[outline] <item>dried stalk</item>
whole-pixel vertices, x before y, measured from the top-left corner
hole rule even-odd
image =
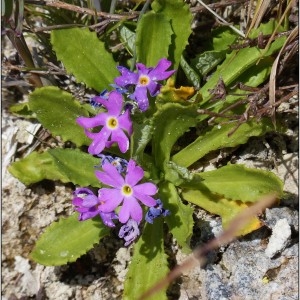
[[[167,286],[174,280],[182,274],[188,272],[193,268],[197,266],[203,266],[206,260],[205,258],[207,254],[211,251],[216,249],[222,245],[229,243],[237,237],[239,231],[255,216],[262,213],[264,209],[271,206],[276,200],[276,194],[269,194],[271,195],[265,196],[253,205],[243,211],[234,218],[231,222],[228,227],[220,236],[213,239],[207,243],[203,246],[196,248],[193,252],[182,264],[177,266],[164,278],[143,294],[138,300],[143,300],[148,298]]]

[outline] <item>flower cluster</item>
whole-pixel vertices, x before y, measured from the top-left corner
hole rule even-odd
[[[98,96],[91,99],[91,105],[95,107],[101,107],[105,110],[93,117],[77,117],[77,123],[84,128],[86,134],[92,141],[88,148],[89,153],[97,156],[101,159],[100,170],[95,170],[95,175],[104,186],[95,192],[88,188],[77,188],[74,193],[73,204],[79,215],[79,220],[83,221],[99,215],[106,226],[115,227],[114,219],[125,225],[122,225],[119,232],[119,237],[125,239],[125,246],[130,244],[140,235],[139,225],[143,218],[143,210],[141,205],[149,208],[144,220],[152,224],[156,217],[169,215],[170,211],[164,209],[161,200],[153,198],[157,192],[157,186],[150,182],[141,182],[144,177],[144,171],[132,158],[128,161],[122,158],[102,154],[104,148],[109,148],[115,143],[123,154],[129,150],[129,139],[133,132],[131,117],[131,110],[124,100],[125,96],[136,102],[142,112],[147,110],[149,106],[148,91],[152,98],[159,93],[161,86],[157,81],[168,79],[175,71],[167,71],[172,62],[162,58],[154,68],[147,68],[141,63],[137,64],[137,74],[123,67],[117,67],[122,75],[117,77],[112,85],[116,90],[109,92],[105,90]]]

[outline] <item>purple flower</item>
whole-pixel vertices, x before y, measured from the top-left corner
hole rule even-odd
[[[101,158],[101,166],[102,168],[104,164],[109,163],[115,166],[120,174],[126,171],[128,163],[128,161],[124,159],[119,157],[115,157],[115,158],[109,155],[99,154],[100,155],[96,155]]]
[[[133,242],[140,234],[139,227],[138,229],[138,224],[135,220],[129,219],[127,223],[120,228],[119,235],[117,235],[121,238],[124,238],[125,242],[125,246],[127,246]]]
[[[109,227],[115,227],[115,225],[112,220],[114,219],[118,219],[117,215],[113,212],[105,213],[101,211],[100,210],[101,203],[99,199],[90,189],[86,188],[79,188],[74,191],[74,196],[72,203],[76,208],[74,209],[79,212],[79,221],[83,221],[94,217],[98,215],[100,215],[101,218],[104,224]]]
[[[157,188],[155,184],[148,182],[140,184],[136,184],[144,177],[144,172],[142,168],[136,165],[135,161],[130,160],[128,164],[127,170],[125,178],[117,171],[116,167],[111,164],[107,163],[103,166],[104,172],[96,171],[97,178],[103,183],[113,188],[103,188],[99,190],[99,197],[102,203],[101,207],[101,211],[106,212],[113,212],[122,202],[122,206],[119,212],[119,221],[122,223],[126,223],[130,217],[139,223],[142,219],[143,212],[138,200],[142,202],[145,205],[149,207],[156,205],[156,200],[150,196],[157,194]]]
[[[151,68],[147,68],[143,63],[137,63],[136,66],[138,70],[138,73],[131,72],[126,67],[119,66],[118,69],[121,73],[121,75],[115,79],[115,82],[118,86],[127,88],[131,85],[136,85],[134,93],[129,97],[136,101],[141,111],[145,111],[149,108],[149,103],[147,95],[147,89],[151,96],[156,96],[159,92],[162,85],[156,82],[157,81],[164,80],[171,76],[176,70],[166,71],[171,65],[171,62],[164,58],[158,61],[157,67]]]
[[[85,117],[81,117],[77,118],[77,123],[81,126],[85,128],[85,134],[93,140],[91,144],[88,149],[88,152],[93,155],[96,155],[102,152],[105,147],[110,147],[115,142],[117,143],[121,152],[124,153],[128,150],[129,146],[129,140],[124,131],[127,131],[128,135],[132,135],[132,123],[130,119],[129,111],[127,110],[122,114],[121,114],[123,103],[123,99],[122,95],[114,91],[109,94],[109,98],[107,100],[98,96],[97,102],[101,104],[108,110],[107,113],[101,113],[94,117],[89,118]],[[88,129],[100,126],[102,126],[100,132],[90,132]]]
[[[163,208],[163,205],[160,199],[158,199],[156,200],[156,204],[154,207],[150,207],[147,213],[146,212],[145,220],[149,223],[153,224],[153,220],[158,217],[162,215],[162,216],[166,217],[166,216],[170,215],[170,211]]]

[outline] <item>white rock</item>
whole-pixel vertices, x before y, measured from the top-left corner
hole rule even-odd
[[[291,229],[289,224],[288,223],[287,219],[281,219],[276,222],[276,223],[272,231],[272,234],[270,238],[269,243],[265,251],[265,253],[270,259],[278,253],[285,249],[285,248],[289,242],[291,235]]]
[[[33,274],[31,270],[31,267],[28,260],[20,256],[16,256],[15,259],[15,270],[23,275],[21,278],[22,287],[24,292],[25,292],[25,290],[28,295],[32,296],[37,294],[40,287],[40,285],[39,281]]]

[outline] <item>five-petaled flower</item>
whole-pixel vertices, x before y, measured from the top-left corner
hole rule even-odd
[[[139,72],[135,73],[130,71],[125,67],[119,66],[118,69],[121,73],[121,75],[115,79],[115,82],[118,86],[128,88],[132,85],[134,85],[135,89],[133,93],[130,97],[131,99],[137,101],[140,111],[146,111],[149,106],[147,91],[148,90],[151,96],[155,96],[159,93],[161,86],[157,81],[164,80],[170,77],[176,70],[166,71],[171,65],[171,62],[164,58],[159,60],[158,64],[153,68],[147,68],[143,63],[137,63],[136,66]]]
[[[122,237],[125,241],[125,246],[127,246],[130,244],[139,236],[140,232],[139,227],[138,229],[138,224],[135,220],[129,219],[127,223],[121,227],[118,235],[121,239]]]
[[[127,167],[125,178],[119,173],[115,166],[109,163],[103,164],[103,171],[95,171],[97,177],[102,183],[113,188],[103,188],[99,190],[99,198],[103,204],[101,204],[101,211],[108,213],[113,211],[120,205],[122,205],[118,214],[120,223],[126,223],[130,217],[138,223],[142,220],[143,212],[138,200],[142,202],[146,206],[151,207],[156,205],[156,200],[150,196],[156,195],[157,189],[155,184],[149,182],[137,184],[144,176],[144,170],[139,166],[137,166],[134,160],[130,160]]]
[[[132,124],[129,111],[127,110],[122,114],[123,102],[123,98],[121,94],[115,91],[111,91],[108,99],[97,97],[97,103],[99,103],[105,107],[107,111],[90,118],[86,117],[81,117],[77,118],[77,123],[81,126],[85,128],[85,134],[93,140],[88,149],[88,152],[93,155],[100,154],[105,147],[109,148],[113,143],[117,143],[121,152],[124,153],[129,149],[129,140],[124,131],[126,131],[130,136],[132,133]],[[102,126],[101,130],[98,132],[91,132],[88,130],[92,128]]]
[[[86,188],[79,188],[74,191],[74,197],[72,202],[75,207],[75,210],[79,212],[79,220],[82,221],[92,218],[98,215],[100,216],[104,224],[109,227],[116,227],[112,220],[118,218],[115,212],[111,212],[105,213],[101,211],[101,203],[99,199],[90,189]]]

